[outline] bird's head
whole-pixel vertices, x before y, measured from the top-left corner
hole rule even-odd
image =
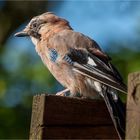
[[[30,22],[27,25],[22,31],[16,33],[15,36],[17,37],[21,37],[30,36],[34,44],[36,45],[37,42],[41,40],[41,36],[45,33],[46,33],[58,26],[62,26],[66,27],[71,28],[69,25],[68,21],[57,16],[53,13],[51,12],[47,12],[45,13],[40,15],[32,18]]]

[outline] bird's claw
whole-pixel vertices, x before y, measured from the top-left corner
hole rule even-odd
[[[57,92],[56,95],[59,96],[66,96],[66,93],[62,92]]]
[[[56,93],[57,96],[67,96],[67,91],[68,93],[69,89],[66,89],[62,91]]]

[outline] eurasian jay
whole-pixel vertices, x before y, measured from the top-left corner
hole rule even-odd
[[[49,12],[42,14],[31,19],[31,20],[24,30],[15,34],[15,36],[21,37],[26,36],[30,36],[31,39],[35,46],[36,51],[41,58],[43,62],[48,68],[53,75],[66,89],[63,91],[58,93],[57,95],[65,95],[65,93],[69,91],[71,96],[75,96],[79,93],[81,97],[97,98],[100,96],[104,99],[116,129],[118,133],[120,138],[124,138],[125,124],[125,108],[123,104],[117,94],[117,90],[118,91],[126,93],[127,89],[119,73],[115,67],[111,64],[110,60],[111,60],[109,56],[103,52],[99,46],[95,41],[79,32],[75,32],[70,26],[68,21],[55,15],[54,13]]]

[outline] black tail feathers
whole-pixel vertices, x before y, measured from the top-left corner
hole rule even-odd
[[[123,103],[119,97],[117,97],[117,95],[111,91],[109,90],[105,92],[104,97],[105,102],[107,106],[109,112],[112,119],[117,132],[118,132],[118,134],[120,138],[120,139],[124,139],[125,137],[125,123],[126,111],[126,107],[124,103],[123,105]]]

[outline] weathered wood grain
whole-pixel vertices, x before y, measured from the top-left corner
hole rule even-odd
[[[128,89],[127,106],[127,110],[126,127],[126,139],[130,140],[131,139],[136,140],[140,140],[140,72],[137,72],[129,74],[128,79]]]

